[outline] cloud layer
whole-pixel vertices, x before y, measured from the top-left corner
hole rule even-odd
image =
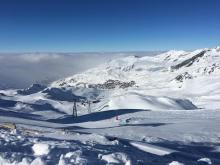
[[[100,64],[108,61],[116,57],[131,55],[136,55],[136,53],[78,53],[72,54],[74,53],[32,53],[30,54],[27,53],[23,54],[0,54],[0,89],[7,88],[24,88],[34,83],[46,83],[62,78],[84,71],[92,67],[94,67]]]
[[[72,75],[78,73],[95,66],[101,63],[106,61],[111,58],[110,56],[89,54],[82,55],[72,54],[74,55],[68,54],[46,53],[42,54],[43,53],[38,53],[34,54],[12,54],[14,55],[4,54],[0,55],[0,88],[24,88],[28,86],[33,83],[40,82],[45,82],[43,83],[49,82],[54,80]]]

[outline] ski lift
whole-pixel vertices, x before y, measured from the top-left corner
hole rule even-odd
[[[73,110],[73,114],[72,114],[75,119],[77,116],[77,110],[76,101],[74,101]]]

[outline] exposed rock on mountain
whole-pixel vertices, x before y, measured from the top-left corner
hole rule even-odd
[[[94,88],[103,89],[107,89],[122,88],[126,88],[131,87],[135,85],[135,81],[126,82],[122,82],[118,80],[110,80],[112,79],[108,80],[102,84],[91,84],[87,86],[90,88]]]
[[[193,78],[192,75],[191,75],[187,72],[184,73],[179,75],[175,77],[175,80],[179,82],[183,82],[183,80],[188,79],[192,79]]]
[[[204,56],[207,51],[205,50],[202,51],[194,56],[188,59],[187,59],[184,61],[176,65],[172,66],[171,65],[171,69],[178,69],[184,66],[187,67],[191,66],[195,61]]]
[[[21,90],[18,90],[17,93],[23,95],[29,95],[43,90],[47,87],[46,86],[41,84],[34,84],[29,87],[29,88]]]

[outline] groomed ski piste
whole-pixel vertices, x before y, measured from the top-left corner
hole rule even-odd
[[[0,90],[0,165],[66,165],[75,164],[82,165],[87,164],[96,165],[107,164],[136,165],[201,165],[220,164],[220,47],[210,49],[206,48],[189,52],[172,50],[155,56],[146,56],[142,57],[132,56],[118,58],[82,73],[56,81],[48,85],[34,84],[26,89]],[[78,117],[72,116],[74,103],[76,103]]]

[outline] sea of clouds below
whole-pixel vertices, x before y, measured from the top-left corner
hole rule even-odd
[[[146,55],[153,55],[159,53],[157,52],[123,52],[118,53],[28,53],[0,54],[0,89],[13,88],[25,88],[29,86],[34,83],[48,83],[55,80],[76,74],[103,63],[108,61],[114,58],[119,57],[131,55],[137,55],[141,56]]]

